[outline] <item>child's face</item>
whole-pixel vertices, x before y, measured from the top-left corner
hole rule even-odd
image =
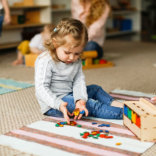
[[[70,45],[69,43],[66,43],[66,44],[56,48],[56,54],[59,60],[67,64],[75,62],[78,60],[82,52],[84,47],[81,45],[76,47],[72,47],[73,45],[71,41]],[[70,36],[66,36],[67,42],[70,40],[73,41],[71,40]]]

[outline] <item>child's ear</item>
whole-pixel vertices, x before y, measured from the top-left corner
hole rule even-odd
[[[53,38],[52,41],[55,48],[57,48],[57,43],[55,38]]]

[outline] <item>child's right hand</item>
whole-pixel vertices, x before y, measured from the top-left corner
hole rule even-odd
[[[63,113],[64,117],[68,124],[70,124],[70,118],[68,117],[73,115],[67,110],[67,107],[68,103],[67,102],[63,102],[60,106],[60,111]],[[68,116],[68,115],[69,115],[69,116]]]

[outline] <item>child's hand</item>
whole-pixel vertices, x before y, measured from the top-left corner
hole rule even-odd
[[[74,109],[79,109],[80,112],[83,111],[85,111],[85,116],[88,116],[88,111],[86,107],[86,101],[82,100],[80,100],[76,102],[76,108]],[[80,113],[78,116],[75,116],[74,119],[81,119],[83,115],[83,114]]]
[[[60,111],[63,113],[64,117],[68,124],[70,124],[70,119],[68,115],[72,116],[72,115],[67,109],[67,105],[68,103],[67,102],[63,102],[60,106]]]

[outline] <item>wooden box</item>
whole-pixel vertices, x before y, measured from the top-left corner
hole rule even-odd
[[[33,23],[40,23],[40,11],[28,11],[30,12],[26,12],[25,17],[26,15],[26,23],[30,24]]]
[[[31,6],[35,5],[34,2],[34,0],[24,0],[24,5],[27,6]]]
[[[35,54],[31,53],[26,55],[25,56],[25,65],[28,67],[34,67],[35,62],[38,56],[38,54]]]
[[[11,15],[11,24],[15,25],[18,24],[18,15]]]
[[[156,141],[156,106],[155,106],[151,103],[145,99],[141,97],[139,101],[125,101],[124,104],[124,110],[123,119],[124,125],[128,127],[141,141]]]

